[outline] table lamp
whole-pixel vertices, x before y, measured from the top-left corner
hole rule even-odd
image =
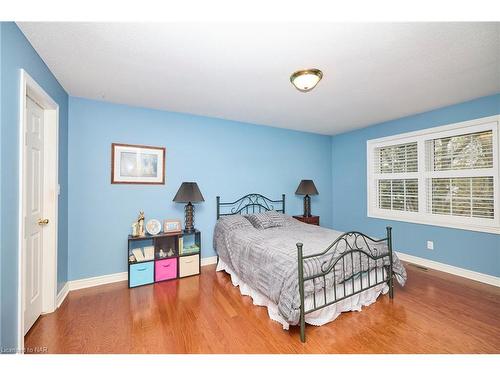
[[[305,195],[304,198],[304,212],[303,216],[306,217],[310,217],[311,215],[311,210],[310,195],[317,195],[319,194],[312,180],[302,180],[299,185],[295,193],[295,194],[300,195]]]
[[[185,206],[185,232],[189,233],[194,231],[194,207],[192,203],[201,202],[205,201],[200,191],[196,182],[183,182],[181,185],[174,198],[173,201],[179,203],[187,203]]]

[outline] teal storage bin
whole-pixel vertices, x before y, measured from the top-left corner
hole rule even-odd
[[[154,261],[146,262],[137,264],[133,264],[128,267],[130,267],[129,274],[129,287],[134,287],[142,285],[149,284],[154,282]]]

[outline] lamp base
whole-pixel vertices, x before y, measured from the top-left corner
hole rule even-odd
[[[185,232],[189,233],[194,232],[194,207],[190,201],[189,203],[185,205]]]
[[[310,197],[309,195],[305,195],[304,198],[304,217],[311,217],[311,204]]]

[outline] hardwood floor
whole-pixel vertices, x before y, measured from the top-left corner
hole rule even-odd
[[[241,296],[239,289],[233,286],[228,275],[222,272],[215,273],[215,266],[204,267],[200,276],[162,283],[129,290],[124,282],[70,292],[63,304],[56,312],[41,317],[26,336],[25,344],[27,348],[46,347],[49,353],[500,353],[500,288],[495,287],[432,270],[426,271],[407,264],[408,282],[404,288],[396,287],[393,302],[386,295],[379,298],[377,302],[359,312],[344,313],[337,320],[321,327],[306,326],[307,343],[301,344],[296,326],[287,331],[269,319],[266,308],[254,306],[250,298]]]

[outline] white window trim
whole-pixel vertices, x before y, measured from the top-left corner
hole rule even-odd
[[[425,129],[367,141],[367,213],[368,217],[453,228],[500,234],[500,162],[499,157],[500,135],[500,115],[496,115],[463,122]],[[452,136],[472,132],[478,132],[492,129],[493,135],[493,168],[487,170],[489,175],[493,175],[494,183],[494,220],[427,213],[427,191],[424,180],[431,175],[435,177],[458,176],[463,172],[459,170],[434,172],[425,171],[425,141],[431,139]],[[401,178],[418,178],[419,183],[418,188],[419,193],[418,212],[396,211],[378,209],[376,202],[376,185],[377,177],[382,175],[374,173],[374,152],[377,147],[389,146],[402,143],[413,142],[417,140],[418,156],[418,173],[401,173]],[[473,174],[483,175],[486,170],[474,170]],[[399,178],[394,174],[390,174],[390,179]]]

